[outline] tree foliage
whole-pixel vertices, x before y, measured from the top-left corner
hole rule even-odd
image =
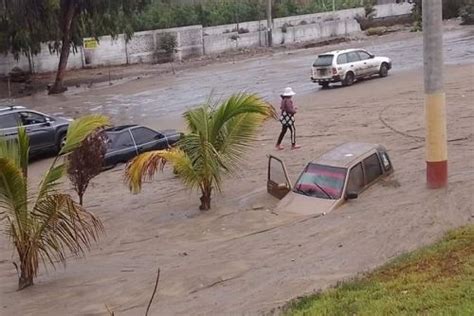
[[[462,19],[464,25],[470,25],[474,24],[474,1],[469,1],[471,2],[463,6],[460,10],[460,15]]]
[[[89,184],[89,182],[101,172],[103,167],[104,159],[107,149],[106,142],[107,144],[107,136],[103,130],[99,130],[90,134],[81,144],[81,145],[68,156],[67,173],[70,180],[79,198],[79,204],[83,206],[83,196]]]
[[[450,19],[465,15],[468,9],[474,6],[474,0],[442,0],[443,19]],[[412,10],[412,15],[415,22],[414,30],[419,32],[422,28],[422,0],[414,0],[414,6]]]
[[[201,1],[195,4],[184,4],[166,0],[155,0],[148,5],[142,14],[136,16],[134,27],[139,30],[145,30],[161,28],[167,28],[191,25],[216,26],[214,25],[235,24],[247,21],[266,20],[266,0],[215,0]],[[273,4],[272,14],[274,18],[288,16],[328,11],[332,10],[332,0],[275,0]],[[345,9],[361,6],[361,0],[335,0],[336,9]]]
[[[50,92],[54,93],[64,91],[63,78],[71,48],[74,52],[76,47],[81,45],[84,37],[96,37],[107,34],[114,35],[124,33],[130,36],[133,32],[133,18],[147,2],[147,0],[15,0],[3,1],[3,8],[0,12],[0,52],[6,53],[11,52],[17,59],[21,53],[27,56],[31,54],[39,54],[41,47],[41,43],[45,42],[49,43],[50,51],[60,53],[60,60],[55,84]]]
[[[221,191],[223,177],[238,170],[245,151],[250,148],[258,129],[265,119],[276,116],[273,107],[255,95],[237,94],[232,96],[220,104],[216,105],[208,104],[186,112],[184,116],[189,132],[178,143],[177,148],[170,150],[148,152],[137,156],[126,168],[126,181],[133,192],[138,192],[141,188],[143,180],[151,179],[156,172],[164,167],[165,162],[170,162],[177,174],[188,188],[199,190],[202,194],[200,210],[208,210],[211,206],[211,197],[213,190]]]
[[[49,263],[54,267],[58,262],[65,263],[68,254],[78,255],[83,254],[98,237],[103,228],[99,219],[73,201],[70,195],[59,192],[58,186],[66,168],[65,164],[60,162],[80,145],[85,138],[94,130],[108,124],[108,120],[101,116],[87,116],[72,122],[68,130],[66,142],[62,149],[45,174],[37,190],[29,191],[28,183],[29,140],[24,127],[19,128],[18,139],[12,140],[0,139],[0,223],[4,224],[4,233],[8,236],[16,250],[20,261],[16,265],[19,272],[19,289],[33,285],[33,279],[37,274],[40,261],[45,264]]]

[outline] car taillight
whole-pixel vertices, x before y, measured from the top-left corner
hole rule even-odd
[[[332,72],[334,76],[335,75],[337,74],[337,69],[336,68],[332,68]]]

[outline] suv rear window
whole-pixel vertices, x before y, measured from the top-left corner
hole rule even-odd
[[[0,128],[10,128],[17,127],[18,123],[17,122],[17,115],[15,114],[6,114],[4,115],[0,115]]]
[[[313,66],[317,67],[324,66],[331,66],[333,61],[334,55],[319,55],[317,59],[315,61],[313,65]]]

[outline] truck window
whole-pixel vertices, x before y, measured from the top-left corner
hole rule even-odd
[[[361,163],[359,163],[350,170],[347,188],[345,193],[357,193],[357,194],[361,192],[364,186],[364,175]]]
[[[3,129],[17,127],[18,124],[16,114],[7,114],[5,115],[0,115],[0,129]]]
[[[363,163],[364,165],[365,173],[367,180],[367,184],[369,184],[375,180],[380,176],[382,175],[382,171],[379,159],[377,154],[374,154],[364,159]]]
[[[391,170],[392,166],[391,165],[390,159],[387,153],[385,152],[380,152],[380,155],[385,172]]]

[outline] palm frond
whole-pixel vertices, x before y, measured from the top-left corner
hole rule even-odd
[[[4,158],[9,160],[15,163],[15,165],[20,167],[20,164],[19,147],[16,139],[9,139],[7,140],[6,138],[0,137],[0,158]]]
[[[226,125],[223,126],[220,131],[216,141],[216,148],[219,153],[226,170],[231,172],[237,169],[240,162],[247,149],[248,149],[252,146],[252,142],[256,140],[256,133],[262,122],[262,117],[252,113],[248,114],[242,114],[234,118],[227,121]]]
[[[35,205],[32,212],[32,216],[35,220],[36,226],[33,239],[33,247],[38,251],[43,261],[48,262],[54,266],[56,261],[65,262],[68,251],[74,255],[81,255],[85,253],[85,250],[89,250],[92,243],[98,240],[100,234],[103,230],[103,226],[100,220],[95,217],[93,213],[87,211],[78,204],[67,194],[53,194],[45,197]]]
[[[188,129],[191,133],[200,134],[203,138],[208,139],[209,133],[209,124],[210,112],[211,108],[206,104],[202,106],[195,109],[189,110],[184,113],[184,118]]]
[[[192,133],[184,136],[178,143],[179,148],[185,152],[190,164],[194,170],[195,182],[209,181],[213,182],[218,190],[220,190],[221,184],[221,167],[225,167],[219,153],[214,146],[214,145],[202,137],[202,135]],[[184,182],[189,186],[188,180]],[[185,174],[189,174],[189,170],[188,172]]]
[[[254,114],[258,117],[262,117],[262,121],[268,118],[276,117],[276,113],[273,107],[268,103],[256,95],[252,94],[239,93],[231,96],[221,104],[212,115],[211,141],[215,141],[218,136],[221,129],[230,120],[240,115]]]
[[[61,165],[53,166],[48,170],[40,184],[40,188],[37,196],[37,200],[41,200],[46,195],[51,194],[60,183],[59,181],[65,173],[66,168],[65,164],[59,164]]]
[[[152,179],[157,171],[161,171],[169,158],[170,158],[170,151],[164,150],[158,150],[144,153],[139,155],[129,162],[126,168],[124,181],[128,185],[130,189],[133,193],[137,193],[141,190],[142,182],[147,181]]]
[[[68,130],[66,137],[66,142],[61,151],[60,155],[66,154],[77,148],[86,137],[92,132],[102,127],[109,125],[109,120],[107,117],[100,115],[88,115],[75,120],[69,125]]]
[[[27,177],[28,170],[29,154],[29,138],[24,127],[20,127],[18,130],[18,147],[19,163],[22,171],[25,178]]]
[[[29,221],[27,207],[27,184],[21,170],[16,163],[9,159],[5,158],[0,158],[0,210],[2,214],[7,220],[8,225],[7,229],[7,233],[19,240],[23,239],[24,233],[28,228]]]

